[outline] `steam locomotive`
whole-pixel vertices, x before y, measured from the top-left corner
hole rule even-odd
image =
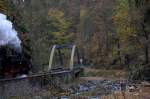
[[[31,69],[31,64],[29,59],[25,57],[25,53],[23,52],[18,52],[12,48],[7,46],[0,46],[0,78],[11,78],[24,74],[28,74],[30,69]]]

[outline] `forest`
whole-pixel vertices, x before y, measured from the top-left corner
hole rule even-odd
[[[0,99],[150,99],[150,0],[0,0]],[[66,46],[69,49],[61,49]],[[72,49],[72,52],[68,52],[68,50]]]
[[[150,22],[150,0],[0,0],[0,12],[8,16],[8,19],[12,21],[14,25],[14,28],[18,31],[20,40],[21,38],[23,50],[26,54],[26,55],[30,60],[32,64],[32,71],[36,72],[44,70],[46,65],[48,65],[50,49],[52,45],[57,44],[76,44],[78,47],[83,60],[85,66],[91,66],[98,69],[124,69],[128,71],[130,79],[150,79]]]

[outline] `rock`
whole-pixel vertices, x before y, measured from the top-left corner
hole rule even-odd
[[[60,99],[69,99],[69,97],[67,96],[61,96]]]
[[[42,97],[40,96],[36,96],[32,99],[42,99]]]

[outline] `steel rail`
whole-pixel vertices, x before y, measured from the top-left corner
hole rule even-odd
[[[27,79],[39,77],[46,76],[50,75],[48,76],[52,75],[50,76],[55,75],[56,75],[68,73],[74,72],[74,68],[73,70],[60,68],[57,69],[56,67],[54,70],[53,68],[50,72],[46,72],[35,74],[29,75],[25,77],[18,77],[12,78],[0,79],[0,84],[2,82],[11,81],[18,80]],[[79,68],[78,67],[79,71],[83,69]],[[75,67],[75,69],[76,69],[76,68]]]

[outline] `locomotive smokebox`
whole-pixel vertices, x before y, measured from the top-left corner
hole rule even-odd
[[[26,58],[23,52],[19,52],[12,48],[13,47],[7,46],[0,46],[0,77],[3,78],[10,78],[18,76],[24,74],[28,74],[29,70],[30,70],[31,64],[28,58]]]

